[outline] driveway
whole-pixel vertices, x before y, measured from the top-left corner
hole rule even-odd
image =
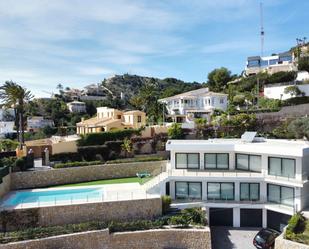
[[[212,249],[255,249],[252,242],[254,237],[256,234],[260,229],[258,228],[242,228],[222,227],[211,227],[212,245]]]

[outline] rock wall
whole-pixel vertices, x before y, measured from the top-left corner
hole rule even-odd
[[[6,229],[11,231],[20,229],[21,228],[42,226],[43,227],[69,224],[73,224],[94,221],[108,222],[111,221],[128,221],[140,219],[152,219],[162,215],[162,203],[161,198],[152,198],[150,199],[104,202],[69,205],[22,209],[8,210],[9,213],[4,216],[0,216],[0,230],[4,230],[2,226],[6,221]],[[19,217],[16,219],[6,219],[9,217]]]
[[[48,249],[53,248],[62,249],[84,249],[88,248],[95,249],[164,249],[168,248],[187,249],[211,249],[210,231],[208,227],[204,229],[163,229],[142,231],[115,233],[110,234],[108,230],[96,231],[57,236],[48,238],[18,242],[0,245],[0,249]]]
[[[155,161],[151,162],[135,162],[131,163],[109,164],[90,166],[46,170],[38,171],[16,172],[11,174],[11,190],[43,187],[82,182],[106,179],[132,177],[136,176],[137,172],[150,172],[156,171],[161,168],[164,170],[166,165],[166,161]]]

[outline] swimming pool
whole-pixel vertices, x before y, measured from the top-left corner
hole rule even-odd
[[[19,205],[28,206],[36,206],[55,205],[63,203],[73,204],[74,203],[81,203],[94,202],[103,200],[104,194],[104,189],[101,187],[75,187],[77,188],[47,189],[43,189],[24,191],[18,191],[11,194],[2,202],[1,206],[4,207],[21,206]]]

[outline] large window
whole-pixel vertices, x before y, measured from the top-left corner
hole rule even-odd
[[[269,157],[268,164],[268,174],[271,175],[286,177],[291,178],[295,178],[295,159],[278,158],[274,157]]]
[[[243,200],[256,201],[260,199],[260,187],[259,183],[240,183],[240,200]]]
[[[257,155],[240,154],[236,154],[236,168],[240,170],[245,170],[250,171],[261,172],[261,156]]]
[[[285,205],[289,206],[293,206],[294,204],[294,189],[289,187],[280,186],[278,185],[268,184],[267,187],[267,198],[269,202],[271,202]]]
[[[209,182],[208,184],[207,182],[207,199],[210,200],[234,200],[234,183],[213,183]]]
[[[177,182],[176,181],[175,186],[176,199],[202,199],[202,186],[201,182]]]
[[[199,169],[199,154],[197,153],[176,153],[176,169]]]
[[[229,167],[229,154],[227,153],[208,153],[204,154],[205,159],[204,162],[204,167],[207,169],[228,169]]]

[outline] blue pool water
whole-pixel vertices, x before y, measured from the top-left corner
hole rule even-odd
[[[28,191],[21,191],[17,192],[9,197],[1,206],[16,206],[22,204],[40,204],[49,203],[53,204],[65,201],[66,202],[74,202],[80,201],[85,202],[103,200],[103,188],[98,187],[94,188],[84,187],[86,188],[80,188],[52,189]]]

